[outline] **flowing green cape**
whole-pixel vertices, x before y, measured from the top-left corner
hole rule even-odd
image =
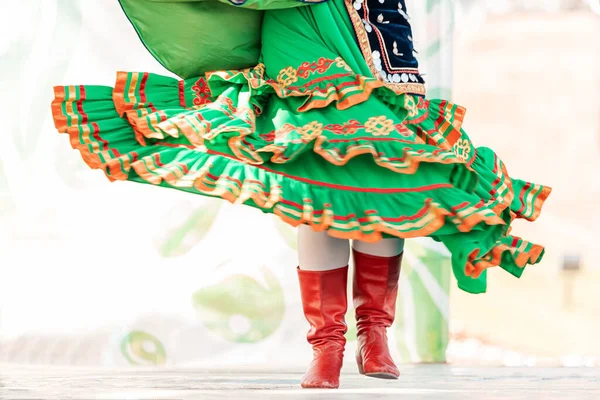
[[[200,76],[209,71],[242,69],[257,65],[259,61],[261,42],[261,30],[264,10],[297,7],[307,4],[296,0],[249,0],[236,3],[225,0],[148,0],[119,0],[121,7],[149,52],[168,70],[184,79]]]

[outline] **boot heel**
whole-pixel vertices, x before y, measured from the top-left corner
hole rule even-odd
[[[362,357],[360,354],[360,351],[357,350],[356,355],[356,360],[358,368],[359,374],[361,375],[365,375],[363,364]]]

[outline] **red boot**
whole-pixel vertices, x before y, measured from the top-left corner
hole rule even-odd
[[[307,336],[308,342],[313,346],[313,360],[301,383],[303,388],[338,388],[340,373],[343,361],[343,356],[346,340],[344,336],[347,330],[345,319],[347,308],[347,281],[348,267],[327,271],[312,271],[298,270],[302,301],[305,316],[310,325],[310,329]]]
[[[397,379],[400,374],[390,354],[387,341],[386,329],[391,326],[394,320],[402,254],[394,257],[381,257],[364,254],[353,249],[354,266],[353,299],[356,314],[358,347],[356,357],[360,373],[367,376],[388,379]]]

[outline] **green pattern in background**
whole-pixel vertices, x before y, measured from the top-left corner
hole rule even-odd
[[[357,332],[356,323],[355,312],[352,306],[352,296],[350,291],[349,297],[350,301],[349,302],[349,308],[345,318],[346,323],[348,329],[346,334],[346,338],[349,342],[357,340]]]
[[[203,200],[203,204],[199,207],[193,209],[190,202],[186,202],[176,205],[166,217],[169,221],[170,229],[165,228],[160,231],[158,237],[154,240],[154,244],[162,257],[178,257],[186,254],[199,243],[200,243],[209,231],[215,220],[222,205],[222,202],[214,199]],[[183,213],[190,216],[178,222],[172,222],[177,220],[177,214]]]
[[[395,326],[396,334],[396,344],[403,360],[412,362],[439,363],[446,361],[446,351],[448,344],[448,321],[447,317],[450,285],[450,277],[451,261],[449,256],[424,246],[416,241],[407,241],[406,254],[410,256],[404,258],[402,276],[408,282],[409,292],[403,291],[401,285]]]
[[[239,343],[254,343],[259,342],[267,338],[277,330],[282,322],[285,310],[285,302],[283,290],[277,278],[270,269],[263,266],[261,270],[266,283],[266,287],[250,276],[246,275],[232,275],[215,285],[200,289],[193,296],[193,303],[205,326],[214,333],[227,340]]]
[[[130,364],[137,365],[164,365],[166,362],[166,350],[162,343],[154,336],[148,333],[141,331],[132,331],[124,337],[121,343],[121,353]]]

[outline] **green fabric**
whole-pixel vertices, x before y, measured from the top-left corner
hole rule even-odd
[[[544,248],[510,235],[509,229],[514,218],[536,219],[550,188],[509,177],[505,165],[490,148],[476,148],[461,127],[465,109],[443,100],[427,100],[411,95],[399,95],[372,77],[355,41],[345,6],[342,0],[333,0],[325,4],[264,12],[261,64],[242,70],[222,70],[182,81],[149,73],[119,73],[115,89],[95,86],[57,87],[53,113],[57,129],[70,135],[72,144],[91,167],[103,169],[110,178],[156,185],[224,199],[274,213],[291,225],[308,224],[333,236],[372,241],[385,237],[429,236],[444,243],[452,254],[452,267],[461,289],[476,294],[486,290],[486,268],[497,265],[518,278],[526,265],[540,262]]]
[[[259,59],[262,13],[255,11],[238,8],[215,2],[174,2],[162,3],[143,0],[120,0],[121,6],[143,42],[152,55],[168,70],[183,78],[197,76],[211,70],[244,68],[255,65]],[[223,27],[227,27],[227,35],[223,34]]]
[[[183,78],[198,76],[206,72],[215,70],[244,68],[256,65],[259,59],[261,43],[261,26],[264,12],[259,10],[299,7],[307,4],[297,0],[249,0],[238,3],[225,0],[119,0],[122,8],[143,43],[153,56],[168,70]]]

